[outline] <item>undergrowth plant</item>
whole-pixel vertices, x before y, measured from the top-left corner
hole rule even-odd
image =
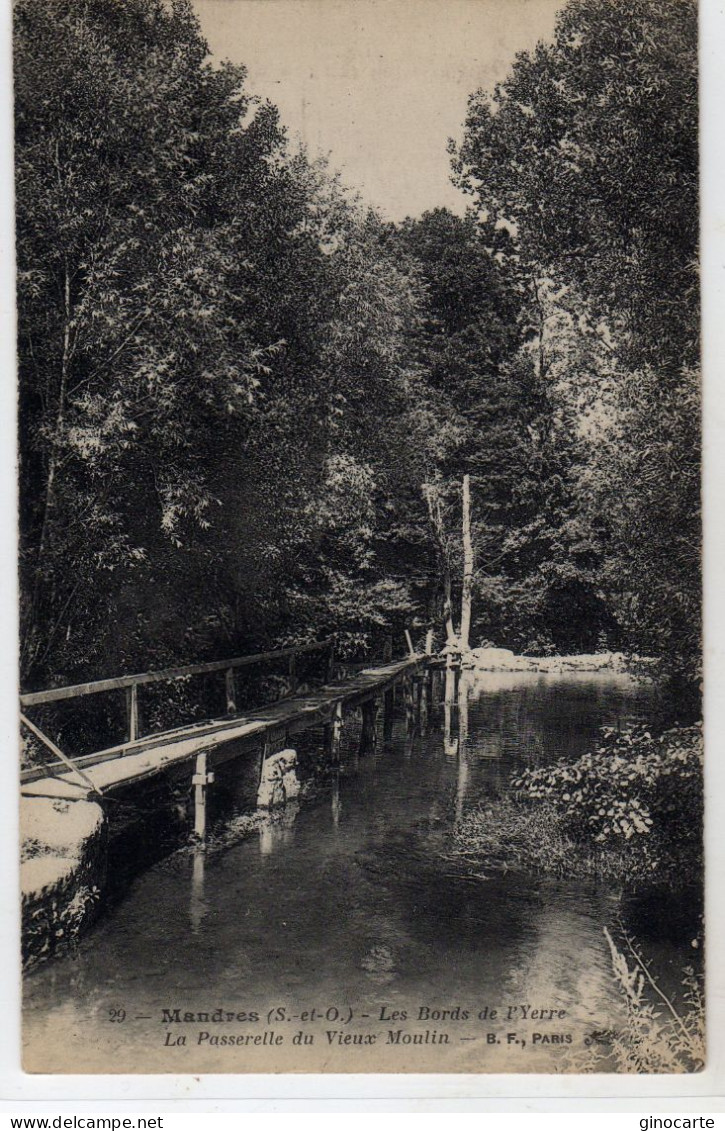
[[[564,1069],[569,1072],[592,1073],[615,1070],[619,1072],[649,1074],[696,1072],[704,1069],[706,1052],[703,977],[690,966],[683,968],[680,1001],[676,1002],[665,993],[634,941],[620,928],[621,944],[617,944],[606,926],[603,930],[610,952],[612,973],[621,996],[623,1007],[620,1028],[603,1030],[589,1036],[581,1046],[570,1049],[564,1059]]]
[[[612,1048],[619,1070],[644,1073],[691,1072],[702,1070],[705,1063],[705,1019],[701,980],[691,966],[683,970],[683,998],[686,1008],[679,1010],[657,982],[639,951],[627,934],[623,933],[624,950],[619,949],[605,926],[604,932],[610,950],[613,972],[626,1007],[626,1021],[623,1030],[613,1035]]]
[[[702,736],[700,727],[674,728],[655,738],[642,726],[620,733],[613,728],[603,728],[601,745],[572,763],[558,762],[548,767],[527,771],[511,781],[514,798],[528,806],[545,806],[558,816],[563,833],[579,844],[606,850],[628,847],[633,866],[653,873],[674,859],[688,862],[692,874],[701,864],[703,795]]]

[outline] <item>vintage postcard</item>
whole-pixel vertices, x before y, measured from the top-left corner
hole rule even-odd
[[[13,13],[20,547],[20,787],[23,1070],[27,1073],[406,1073],[686,1075],[706,1069],[701,593],[698,9],[690,0],[15,0]]]

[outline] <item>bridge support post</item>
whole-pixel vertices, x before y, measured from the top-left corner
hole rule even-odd
[[[427,734],[429,719],[429,673],[425,673],[418,681],[419,691],[419,707],[420,729],[421,735]]]
[[[226,702],[227,715],[234,715],[237,713],[235,688],[234,669],[230,668],[226,670],[225,680]]]
[[[450,652],[446,657],[445,690],[445,703],[452,704],[456,703],[457,695],[458,677],[460,670],[460,664]]]
[[[376,728],[377,702],[374,700],[370,700],[362,704],[362,726],[360,740],[360,753],[362,754],[374,751],[376,746]]]
[[[427,690],[427,696],[429,716],[433,713],[435,702],[435,696],[434,692],[435,688],[435,674],[433,666],[429,665],[426,671],[425,678]]]
[[[394,715],[394,699],[395,693],[394,688],[390,688],[384,692],[383,703],[383,737],[385,742],[389,742],[392,738]]]
[[[331,721],[324,727],[324,734],[325,748],[331,763],[335,765],[339,764],[343,724],[343,712],[342,703],[338,702],[335,707],[334,713]]]
[[[258,792],[263,779],[265,762],[270,752],[270,745],[269,736],[266,734],[261,746],[258,779]]]
[[[138,685],[135,683],[126,689],[127,732],[129,742],[135,742],[139,736],[138,690]]]
[[[202,839],[206,838],[207,820],[207,787],[214,782],[214,774],[207,771],[207,752],[202,752],[196,756],[195,771],[191,781],[194,786],[194,833],[197,838]]]
[[[413,733],[415,729],[415,696],[413,678],[409,676],[405,678],[404,687],[404,695],[406,718],[406,729],[409,734]]]
[[[261,746],[258,779],[258,793],[263,781],[265,763],[267,759],[274,753],[287,748],[290,744],[290,732],[289,727],[283,726],[266,732]]]

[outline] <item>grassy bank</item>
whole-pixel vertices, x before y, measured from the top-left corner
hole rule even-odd
[[[656,738],[642,727],[621,734],[605,729],[598,747],[572,763],[560,762],[521,774],[503,791],[493,791],[451,829],[447,855],[454,866],[482,879],[494,872],[514,871],[570,879],[604,879],[623,890],[662,884],[671,892],[700,882],[702,875],[703,792],[702,735],[700,727],[670,729]],[[611,961],[611,972],[623,1004],[621,1028],[596,1034],[568,1057],[567,1070],[581,1072],[681,1073],[702,1070],[705,1060],[703,977],[693,963],[702,951],[702,923],[694,912],[691,922],[693,965],[683,965],[680,986],[666,993],[653,966],[619,918],[603,930]]]
[[[563,878],[580,878],[607,875],[619,880],[628,864],[625,853],[590,849],[583,851],[580,845],[567,834],[564,821],[552,805],[543,803],[533,808],[508,794],[493,794],[468,813],[454,826],[447,855],[459,865],[475,873],[518,871],[536,873]]]
[[[599,746],[573,763],[557,762],[543,769],[530,770],[512,780],[507,791],[490,795],[457,823],[451,833],[449,855],[475,872],[512,869],[564,877],[605,876],[626,884],[661,881],[691,883],[701,874],[703,797],[701,728],[674,728],[655,738],[642,727],[621,734],[605,728]]]

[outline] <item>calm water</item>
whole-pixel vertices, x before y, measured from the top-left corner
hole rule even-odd
[[[48,1071],[361,1071],[558,1071],[572,1067],[590,1034],[618,1028],[623,1017],[602,930],[617,920],[621,893],[603,885],[523,878],[514,874],[467,877],[440,855],[452,822],[521,768],[578,756],[591,746],[600,725],[651,718],[652,692],[620,676],[486,675],[471,685],[460,722],[459,750],[435,718],[427,736],[408,739],[401,719],[376,754],[357,757],[355,728],[349,728],[339,775],[319,775],[302,803],[237,840],[235,812],[244,806],[255,760],[219,771],[216,828],[221,845],[205,854],[182,848],[137,876],[73,955],[50,963],[27,978],[25,1016],[26,1068]],[[643,944],[665,983],[675,986],[690,943],[680,910],[651,892],[628,902]],[[300,749],[303,776],[309,777],[321,751],[314,735]],[[222,1021],[183,1021],[183,1012],[212,1014],[218,1008],[245,1016]],[[159,813],[140,818],[149,843],[159,843]],[[554,1020],[523,1017],[522,1007],[567,1012]],[[112,858],[119,862],[131,849],[119,829]],[[179,1009],[181,1021],[164,1021],[164,1012]]]

